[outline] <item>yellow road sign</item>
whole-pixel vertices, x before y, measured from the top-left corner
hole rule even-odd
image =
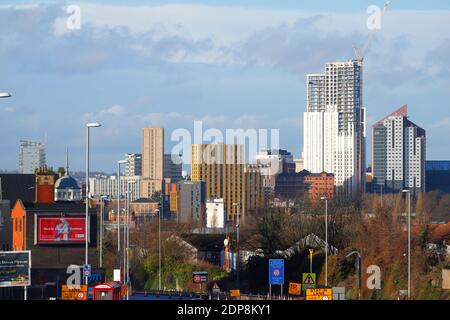
[[[61,298],[64,300],[88,300],[88,287],[85,285],[83,285],[78,288],[69,288],[66,284],[62,286],[61,294]]]
[[[303,290],[305,290],[309,288],[316,288],[316,274],[314,273],[303,273],[302,278]]]
[[[306,300],[333,300],[333,293],[331,288],[321,288],[317,289],[306,289]]]
[[[290,284],[289,282],[289,289],[288,293],[291,295],[301,295],[301,284],[299,283],[295,283],[291,282]]]
[[[235,290],[230,290],[230,296],[233,297],[240,297],[240,290],[238,289],[233,289]]]

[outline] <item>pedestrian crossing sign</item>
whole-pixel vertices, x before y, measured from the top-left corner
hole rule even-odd
[[[314,273],[303,273],[302,281],[303,285],[303,290],[316,288],[316,274]]]

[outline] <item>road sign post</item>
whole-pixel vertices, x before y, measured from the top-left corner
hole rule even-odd
[[[289,287],[288,294],[292,295],[296,295],[297,296],[301,295],[301,284],[299,283],[295,283],[291,282],[290,284],[289,282]]]
[[[309,289],[310,288],[306,289],[306,300],[333,300],[333,292],[332,288],[325,288]]]
[[[314,273],[303,273],[302,278],[303,290],[311,289],[316,288],[316,274]]]
[[[202,291],[202,284],[208,282],[208,272],[206,271],[201,271],[197,272],[193,272],[193,283],[195,284],[199,284],[200,288],[200,291]]]
[[[283,297],[284,272],[284,259],[270,259],[269,262],[269,290],[270,298],[272,295],[271,285],[280,285],[281,287],[281,297]]]

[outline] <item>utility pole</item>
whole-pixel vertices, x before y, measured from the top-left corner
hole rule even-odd
[[[403,190],[403,193],[407,193],[408,195],[408,246],[408,254],[407,252],[408,258],[408,291],[407,289],[408,295],[408,300],[412,299],[411,298],[411,191],[409,190]]]
[[[87,123],[86,126],[86,161],[85,184],[85,239],[85,265],[88,265],[88,253],[89,231],[89,226],[90,228],[89,219],[89,158],[90,128],[96,128],[102,126],[98,123]],[[84,277],[86,286],[88,284],[88,276]]]
[[[233,203],[233,206],[237,208],[235,212],[236,216],[236,231],[237,249],[236,268],[236,278],[238,286],[239,289],[240,287],[240,215],[239,210],[238,203]]]
[[[320,199],[325,201],[325,285],[327,288],[328,284],[328,272],[327,268],[328,254],[328,200],[325,196]]]
[[[164,204],[165,186],[165,182],[163,179],[162,183],[161,194],[161,207],[159,213],[158,233],[159,251],[159,289],[161,292],[162,284],[162,275],[161,271],[162,267],[161,246],[161,215],[164,214]]]

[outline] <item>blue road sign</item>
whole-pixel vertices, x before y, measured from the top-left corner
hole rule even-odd
[[[270,259],[269,262],[269,284],[274,285],[283,285],[284,283],[284,259]]]
[[[84,277],[90,277],[91,275],[91,270],[92,272],[91,265],[89,264],[84,264],[83,267],[83,273]]]

